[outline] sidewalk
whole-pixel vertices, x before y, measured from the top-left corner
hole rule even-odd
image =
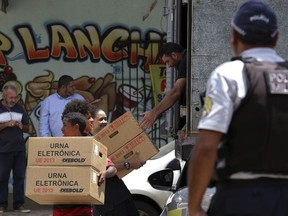
[[[26,198],[25,204],[24,206],[29,209],[31,209],[31,212],[29,213],[19,213],[13,212],[13,205],[12,207],[13,199],[13,194],[9,193],[9,202],[8,209],[4,214],[0,214],[0,216],[39,216],[52,216],[52,206],[50,205],[40,205],[33,201],[28,198]]]

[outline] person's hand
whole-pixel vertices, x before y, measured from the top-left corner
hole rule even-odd
[[[140,120],[139,124],[142,129],[145,130],[151,127],[152,127],[153,123],[156,121],[157,117],[152,111],[146,111],[148,112],[140,113],[141,117],[142,116],[144,117]]]
[[[11,121],[7,122],[7,127],[14,127],[17,123],[17,122],[13,120],[9,120]]]
[[[18,126],[22,131],[23,126],[22,122],[16,122],[15,125]]]
[[[144,165],[146,162],[140,159],[139,156],[140,153],[137,151],[128,161],[133,169],[137,169]]]
[[[107,171],[105,170],[106,171],[101,171],[97,174],[98,176],[98,186],[99,186],[103,183],[105,182],[106,178]]]

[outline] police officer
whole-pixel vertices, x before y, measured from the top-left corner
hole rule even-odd
[[[277,19],[275,13],[269,5],[259,1],[251,0],[246,2],[240,7],[232,21],[232,47],[237,60],[224,63],[215,69],[208,80],[206,94],[202,116],[199,122],[198,128],[200,132],[192,153],[189,164],[188,184],[189,190],[189,216],[202,216],[206,215],[221,216],[235,215],[240,216],[283,216],[288,215],[288,159],[287,155],[288,145],[286,136],[288,129],[288,95],[285,95],[285,88],[278,88],[277,95],[271,91],[272,82],[267,79],[264,71],[267,69],[264,62],[281,62],[285,60],[279,56],[274,49],[278,38],[278,32]],[[207,214],[201,207],[201,200],[215,170],[216,163],[216,190]],[[271,73],[280,75],[276,69],[282,68],[281,64],[270,68],[275,71]],[[244,64],[250,58],[251,63]],[[274,87],[280,83],[274,83]]]

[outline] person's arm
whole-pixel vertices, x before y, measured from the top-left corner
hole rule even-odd
[[[29,128],[29,125],[23,125],[22,131],[24,132],[28,132]]]
[[[48,137],[49,135],[49,113],[47,101],[45,101],[45,100],[41,102],[40,109],[39,127],[39,133],[41,137]]]
[[[23,132],[25,133],[29,131],[29,117],[23,107],[23,111],[22,120],[18,122],[16,122],[16,126],[18,126],[22,131]]]
[[[19,130],[22,130],[22,132],[28,132],[29,128],[29,127],[28,123],[27,125],[23,125],[23,123],[21,122],[15,122],[15,126],[17,126],[21,129]]]
[[[99,179],[98,177],[98,183],[99,185],[104,183],[106,179],[106,178],[110,178],[116,175],[117,174],[117,170],[115,166],[109,166],[106,170],[102,171],[101,170],[98,174]]]
[[[142,129],[146,129],[150,128],[159,116],[165,111],[175,104],[180,97],[182,93],[185,89],[186,83],[186,78],[179,78],[175,83],[173,87],[164,97],[157,106],[155,106],[152,110],[142,113],[143,117],[140,122],[139,124]]]
[[[7,121],[9,122],[0,123],[0,131],[8,127],[14,127],[15,125],[15,121]]]
[[[189,160],[188,175],[188,194],[189,200],[188,202],[189,216],[206,216],[206,214],[201,207],[202,198],[214,172],[217,154],[217,149],[221,139],[223,133],[214,131],[206,130],[201,130],[197,138],[197,142],[193,148],[192,153]]]

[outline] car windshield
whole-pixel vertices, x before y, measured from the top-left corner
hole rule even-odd
[[[174,140],[170,142],[160,148],[158,153],[151,158],[150,160],[158,159],[158,158],[162,157],[167,154],[171,152],[173,150],[175,150],[175,142]]]

